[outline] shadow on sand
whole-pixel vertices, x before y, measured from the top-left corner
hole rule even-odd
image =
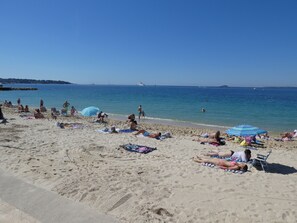
[[[277,163],[268,163],[268,165],[267,172],[270,173],[284,174],[285,175],[290,174],[297,173],[297,169],[296,169],[293,167]],[[261,166],[256,166],[254,167],[258,170],[262,170]]]

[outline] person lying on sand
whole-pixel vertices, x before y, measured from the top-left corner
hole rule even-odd
[[[201,158],[197,156],[196,158],[193,158],[193,161],[200,163],[208,163],[213,164],[223,169],[230,170],[240,170],[246,172],[248,170],[248,166],[247,165],[243,163],[239,163],[232,161],[227,161],[223,159],[213,158],[205,159],[207,158]]]
[[[216,156],[224,158],[230,157],[232,161],[233,160],[236,160],[242,162],[246,162],[250,160],[251,156],[251,151],[248,149],[243,150],[245,151],[241,151],[235,152],[232,150],[224,152],[214,151],[209,152],[205,155],[210,156]]]
[[[150,133],[142,129],[143,130],[140,130],[136,133],[134,134],[135,136],[141,134],[142,134],[147,137],[152,138],[157,138],[161,136],[161,135],[160,131],[159,133],[152,134],[154,133]]]
[[[208,138],[213,139],[219,137],[220,137],[220,131],[215,131],[217,132],[209,133],[204,133],[200,135],[194,134],[192,134],[192,136],[196,136],[204,138]]]
[[[217,133],[211,134],[207,137],[209,138],[197,139],[193,139],[193,141],[201,142],[201,144],[208,143],[212,144],[212,143],[220,145],[224,145],[225,143],[220,136],[220,131],[215,132]]]
[[[291,140],[293,138],[297,137],[297,130],[292,131],[294,132],[286,132],[281,134],[281,138],[285,141],[287,140]]]

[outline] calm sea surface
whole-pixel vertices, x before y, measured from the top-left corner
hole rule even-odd
[[[141,104],[147,116],[152,119],[174,122],[193,123],[228,127],[243,124],[250,124],[274,132],[291,131],[297,128],[297,88],[240,88],[234,87],[226,88],[204,87],[164,86],[121,86],[99,85],[6,85],[4,86],[23,87],[37,87],[38,91],[0,91],[0,101],[9,100],[15,105],[17,98],[21,98],[21,104],[38,107],[41,98],[43,98],[46,108],[55,107],[59,110],[66,99],[79,110],[92,105],[98,107],[107,113],[126,116],[132,113],[137,114],[137,107]],[[202,107],[206,109],[206,112],[201,112]]]

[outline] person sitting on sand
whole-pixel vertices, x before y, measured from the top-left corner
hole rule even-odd
[[[38,119],[44,118],[44,116],[40,111],[40,109],[35,109],[34,116],[37,120]]]
[[[101,111],[100,111],[97,116],[97,118],[96,122],[103,123],[107,121],[103,120],[109,116],[105,113]]]
[[[141,134],[142,134],[147,137],[152,138],[159,138],[161,135],[160,131],[159,133],[155,133],[154,135],[154,133],[150,133],[142,129],[143,130],[140,130],[136,133],[134,134],[135,136]]]
[[[135,120],[131,121],[130,128],[130,130],[138,131],[137,126],[137,122],[138,121]]]
[[[131,122],[135,120],[135,114],[130,114],[128,117],[128,122]]]
[[[19,112],[24,112],[24,108],[22,104],[18,106],[18,112],[21,113]]]
[[[0,105],[0,119],[3,120],[5,119],[3,114],[1,106],[3,105]]]
[[[41,113],[42,112],[46,112],[47,111],[46,107],[42,106],[40,108]]]
[[[74,116],[77,112],[77,111],[74,106],[72,106],[70,112],[71,116]]]
[[[227,161],[223,159],[213,158],[208,158],[210,159],[205,158],[201,158],[197,156],[196,158],[193,158],[193,161],[200,163],[208,163],[213,164],[223,169],[230,170],[240,170],[246,172],[248,170],[248,166],[247,165],[243,163],[239,163],[232,161]]]
[[[24,111],[25,112],[29,112],[29,108],[28,105],[26,105]]]
[[[208,156],[216,156],[224,158],[230,157],[232,161],[233,160],[234,160],[242,162],[246,162],[250,160],[251,156],[251,151],[248,149],[243,150],[245,151],[241,151],[235,152],[232,150],[226,152],[212,151],[206,154]]]
[[[52,110],[51,115],[52,119],[55,119],[56,121],[57,117],[57,116]]]

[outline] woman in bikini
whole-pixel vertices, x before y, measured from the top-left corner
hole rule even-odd
[[[201,158],[197,156],[197,157],[193,159],[195,162],[202,163],[210,163],[216,165],[221,168],[223,169],[232,170],[240,170],[246,172],[248,170],[248,166],[247,165],[243,163],[239,163],[232,161],[227,161],[222,159],[212,158],[209,159],[205,158]]]

